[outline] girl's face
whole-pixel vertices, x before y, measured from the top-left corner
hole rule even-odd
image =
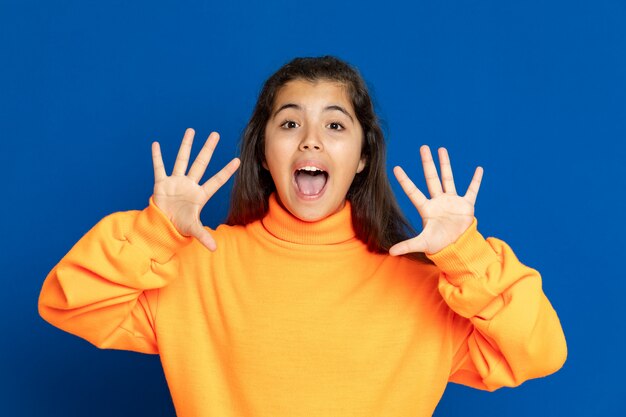
[[[356,174],[364,169],[366,161],[361,155],[363,132],[356,116],[346,88],[343,84],[332,81],[321,81],[292,80],[283,86],[276,95],[272,112],[265,128],[265,160],[262,164],[271,174],[280,201],[287,210],[302,221],[316,221],[335,213],[344,207],[346,194]]]

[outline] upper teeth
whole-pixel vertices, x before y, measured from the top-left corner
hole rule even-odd
[[[307,166],[300,168],[300,170],[311,171],[322,171],[322,170],[316,167],[312,166]]]

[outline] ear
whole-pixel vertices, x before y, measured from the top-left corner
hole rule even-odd
[[[356,172],[357,174],[362,172],[366,165],[366,159],[364,156],[359,162],[358,167],[357,165],[357,170]]]
[[[269,170],[269,169],[265,160],[264,158],[262,162],[262,167],[267,170]]]

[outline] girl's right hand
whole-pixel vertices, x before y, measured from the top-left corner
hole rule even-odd
[[[162,159],[159,142],[152,142],[152,153],[155,181],[153,196],[154,203],[165,213],[178,231],[185,236],[192,236],[197,239],[211,251],[216,250],[216,244],[209,232],[205,229],[200,220],[200,213],[205,204],[222,185],[229,179],[239,166],[240,161],[237,157],[231,161],[220,171],[203,184],[199,185],[200,180],[204,174],[219,139],[219,134],[215,132],[211,133],[190,169],[189,173],[185,175],[187,168],[195,132],[190,128],[186,130],[181,144],[171,176],[167,176]]]

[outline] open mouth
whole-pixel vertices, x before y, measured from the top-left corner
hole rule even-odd
[[[294,179],[298,190],[304,197],[316,197],[322,194],[327,183],[328,177],[328,173],[320,168],[312,166],[304,166],[304,167],[297,169],[294,174]]]

